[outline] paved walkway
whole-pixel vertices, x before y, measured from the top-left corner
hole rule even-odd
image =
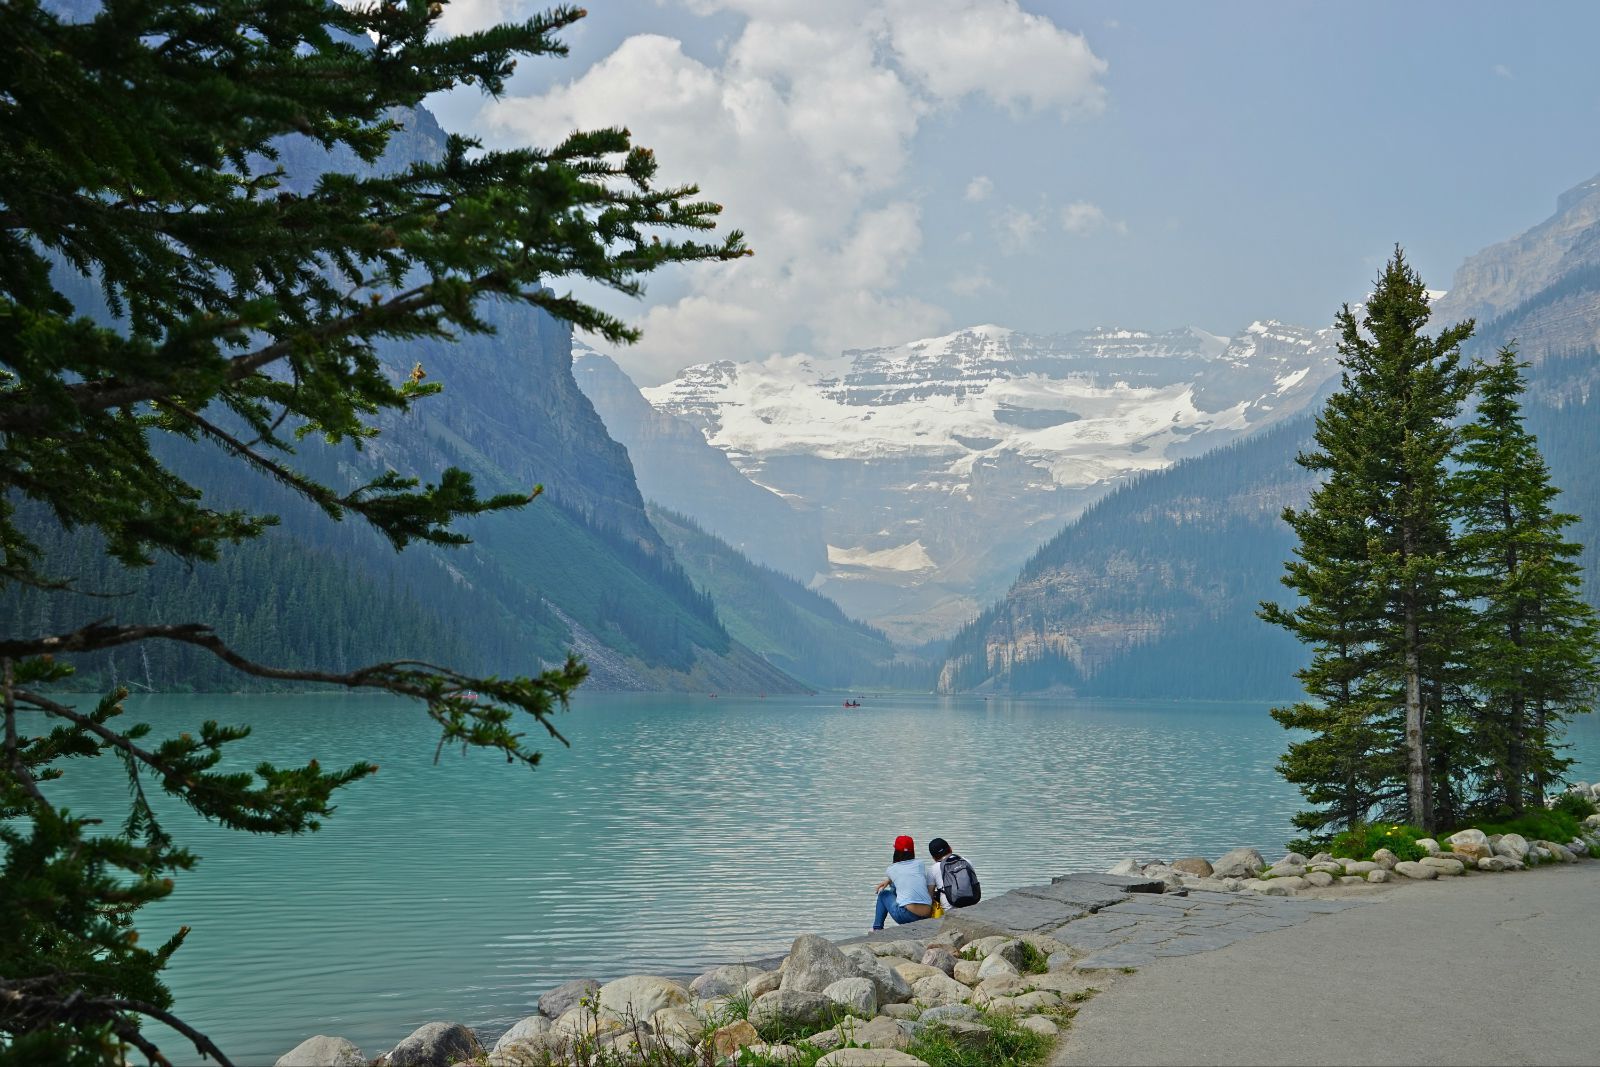
[[[1053,932],[1057,938],[1141,968],[1084,1005],[1059,1047],[1055,1064],[1595,1064],[1600,1054],[1600,862],[1401,885],[1364,895],[1356,907],[1348,901],[1199,894],[1179,898],[1135,895]],[[1214,951],[1198,947],[1201,940],[1230,942]],[[1179,919],[1160,915],[1188,901]]]

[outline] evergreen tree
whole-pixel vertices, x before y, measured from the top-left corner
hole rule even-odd
[[[1316,450],[1298,457],[1302,465],[1325,476],[1304,513],[1288,509],[1284,516],[1300,537],[1299,564],[1290,564],[1283,580],[1305,600],[1294,610],[1264,604],[1262,615],[1316,648],[1316,659],[1302,677],[1315,701],[1333,700],[1321,733],[1292,750],[1286,769],[1308,794],[1325,795],[1331,768],[1354,784],[1362,777],[1350,763],[1367,757],[1377,779],[1363,788],[1352,784],[1338,791],[1339,819],[1357,810],[1361,792],[1398,814],[1386,800],[1394,767],[1403,768],[1403,813],[1418,826],[1433,827],[1436,801],[1429,770],[1444,772],[1447,785],[1455,769],[1437,762],[1455,752],[1444,708],[1456,674],[1447,636],[1461,627],[1461,577],[1454,559],[1451,492],[1446,467],[1459,435],[1453,424],[1471,388],[1471,373],[1461,365],[1459,347],[1472,333],[1470,321],[1426,337],[1429,303],[1422,281],[1397,247],[1361,316],[1346,304],[1338,316],[1343,379],[1317,420]],[[1279,719],[1318,728],[1318,718],[1288,708]],[[1429,753],[1430,723],[1444,749]]]
[[[1575,561],[1583,547],[1567,539],[1566,532],[1578,517],[1554,510],[1559,491],[1553,484],[1535,437],[1524,428],[1520,400],[1525,388],[1515,350],[1507,345],[1482,372],[1476,418],[1465,430],[1458,484],[1463,521],[1460,549],[1475,571],[1474,592],[1482,602],[1473,632],[1473,680],[1482,694],[1474,740],[1488,762],[1480,778],[1480,801],[1517,815],[1542,799],[1546,786],[1571,763],[1559,754],[1559,729],[1571,714],[1590,710],[1600,676],[1595,663],[1600,650],[1595,613],[1581,598],[1581,572]]]
[[[555,34],[583,14],[565,6],[518,24],[451,38],[438,31],[444,0],[343,4],[328,0],[112,0],[65,19],[35,0],[13,0],[0,19],[0,583],[66,592],[83,573],[49,552],[17,519],[28,501],[63,529],[86,528],[121,565],[146,566],[159,556],[212,561],[272,525],[273,517],[226,504],[163,461],[156,441],[173,434],[218,450],[240,476],[268,477],[335,519],[356,518],[400,549],[414,541],[459,545],[452,519],[527,505],[540,487],[482,499],[466,471],[446,468],[430,486],[390,471],[349,492],[317,480],[294,449],[303,440],[359,448],[376,434],[375,413],[407,409],[441,390],[419,363],[412,375],[390,375],[375,354],[377,344],[486,331],[474,303],[481,296],[535,305],[618,343],[636,337],[622,322],[552,287],[576,277],[636,295],[642,274],[668,263],[745,255],[740,234],[704,244],[677,235],[714,228],[717,211],[691,187],[657,188],[654,157],[620,128],[573,134],[556,147],[486,152],[473,140],[451,136],[441,160],[379,175],[332,172],[292,191],[278,158],[307,143],[370,166],[427,95],[470,84],[498,96],[518,57],[563,53]],[[222,605],[212,620],[97,621],[61,633],[14,617],[0,643],[3,745],[0,749],[0,1059],[23,1063],[122,1063],[131,1048],[164,1062],[140,1021],[155,1017],[192,1040],[198,1053],[226,1063],[224,1053],[175,1014],[159,973],[183,935],[153,950],[137,944],[136,908],[171,892],[171,876],[196,862],[158,824],[145,790],[158,787],[226,827],[273,834],[315,830],[337,790],[377,769],[258,766],[253,774],[218,771],[225,749],[249,730],[210,723],[166,741],[147,741],[148,726],[119,724],[123,689],[83,711],[47,688],[71,673],[65,657],[165,642],[200,650],[255,677],[389,691],[421,700],[446,742],[486,748],[531,767],[539,758],[525,738],[526,718],[560,739],[551,717],[585,673],[576,659],[532,677],[482,678],[414,659],[355,666],[344,633],[333,634],[330,669],[264,665],[224,641],[216,627],[262,646],[274,640],[246,604]],[[68,758],[116,757],[130,778],[130,816],[110,833],[52,804],[42,788]],[[70,295],[97,286],[113,321],[95,321]]]

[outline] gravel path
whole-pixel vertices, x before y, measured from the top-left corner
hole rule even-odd
[[[1055,936],[1091,933],[1109,939],[1136,923],[1093,931],[1137,914],[1157,927],[1091,947],[1142,968],[1085,1004],[1061,1043],[1054,1064],[1592,1064],[1600,1061],[1600,863],[1590,862],[1538,870],[1403,884],[1362,895],[1360,907],[1343,900],[1257,898],[1254,904],[1223,904],[1208,894],[1129,901],[1073,923]],[[1172,920],[1154,912],[1186,901],[1197,903]],[[1229,942],[1208,951],[1198,944],[1206,939]]]

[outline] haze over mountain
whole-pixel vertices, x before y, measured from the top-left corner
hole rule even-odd
[[[747,477],[818,518],[827,548],[827,571],[813,584],[852,614],[908,644],[948,635],[1004,589],[1024,560],[1066,522],[1129,476],[1165,467],[1305,411],[1336,369],[1330,331],[1257,321],[1231,339],[1191,328],[1159,332],[1113,328],[1034,336],[990,324],[888,347],[849,350],[831,359],[787,355],[743,364],[725,360],[692,366],[664,385],[643,391],[655,408],[692,424]],[[701,519],[694,500],[679,508]],[[624,439],[636,430],[613,427]]]
[[[804,583],[818,577],[827,569],[827,553],[817,513],[747,479],[722,452],[708,444],[696,428],[683,420],[652,407],[615,362],[581,342],[573,343],[573,376],[602,419],[610,435],[627,448],[642,493],[653,502],[694,517],[705,529],[757,564],[768,566]]]
[[[1271,431],[1142,478],[1105,498],[1041,549],[1000,600],[955,636],[938,684],[942,691],[1046,692],[1145,697],[1282,698],[1294,693],[1293,672],[1306,654],[1292,639],[1254,618],[1258,601],[1286,596],[1278,580],[1295,539],[1278,512],[1304,503],[1315,481],[1293,458],[1312,443],[1310,413]],[[1526,416],[1563,494],[1559,507],[1580,514],[1587,599],[1600,604],[1600,481],[1593,463],[1600,450],[1600,398],[1592,389],[1600,374],[1600,179],[1561,195],[1555,215],[1524,233],[1471,257],[1456,275],[1454,288],[1435,302],[1433,323],[1448,324],[1475,313],[1481,321],[1465,352],[1483,358],[1513,340],[1532,365]]]

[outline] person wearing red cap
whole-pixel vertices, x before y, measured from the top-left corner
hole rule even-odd
[[[872,931],[882,931],[886,918],[893,918],[897,924],[904,925],[931,917],[933,910],[932,886],[926,865],[916,859],[913,839],[905,834],[894,839],[892,861],[886,872],[886,878],[876,886],[877,893],[876,910]]]

